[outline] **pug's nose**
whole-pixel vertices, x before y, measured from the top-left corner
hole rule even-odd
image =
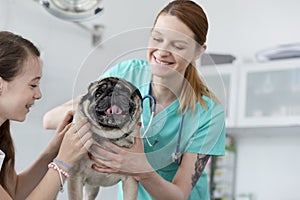
[[[121,114],[122,113],[122,109],[118,106],[116,105],[112,105],[111,107],[106,110],[106,114]]]

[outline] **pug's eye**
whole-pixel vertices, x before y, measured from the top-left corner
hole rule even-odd
[[[94,96],[95,98],[99,98],[101,94],[98,92],[96,92]]]
[[[100,89],[103,91],[107,89],[108,85],[105,83],[101,85]]]

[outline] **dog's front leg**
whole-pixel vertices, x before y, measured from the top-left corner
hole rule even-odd
[[[73,175],[70,176],[67,182],[68,188],[68,199],[71,200],[82,200],[83,194],[83,180],[82,176],[77,176],[73,174]]]
[[[98,194],[100,187],[98,186],[94,186],[89,184],[85,184],[83,192],[84,200],[95,200]]]
[[[132,177],[126,177],[122,182],[123,192],[123,196],[124,200],[137,200],[138,184],[136,180]]]

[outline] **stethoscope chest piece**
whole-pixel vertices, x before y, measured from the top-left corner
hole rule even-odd
[[[172,162],[177,164],[180,165],[181,163],[182,157],[182,153],[180,152],[175,152],[173,153],[172,154]]]

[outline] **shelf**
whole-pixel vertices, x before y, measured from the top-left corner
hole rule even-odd
[[[252,136],[257,137],[255,136],[260,136],[271,137],[276,135],[277,136],[284,136],[282,137],[291,136],[299,136],[300,132],[300,125],[298,126],[274,126],[270,127],[265,126],[251,127],[241,127],[231,128],[227,128],[226,133],[226,134],[230,136],[234,136],[235,138],[239,137]]]
[[[225,107],[226,113],[226,126],[229,131],[237,132],[242,129],[245,132],[254,132],[259,130],[264,133],[272,132],[276,130],[281,131],[291,131],[291,133],[298,132],[300,134],[299,128],[293,128],[289,129],[289,127],[300,127],[300,59],[288,59],[290,60],[272,61],[273,62],[232,65],[212,66],[204,67],[199,70],[203,80],[215,94]]]
[[[234,126],[235,122],[236,105],[237,87],[237,69],[235,66],[231,65],[223,65],[218,67],[214,66],[204,67],[200,69],[200,74],[202,78],[205,83],[221,102],[224,105],[226,114],[226,124],[229,128],[230,127]]]
[[[248,127],[257,126],[294,126],[300,125],[300,62],[297,58],[293,60],[276,62],[271,62],[260,64],[256,64],[245,66],[241,66],[239,72],[240,81],[239,88],[239,94],[238,99],[240,100],[238,105],[239,111],[237,114],[237,126],[239,127],[250,126]]]

